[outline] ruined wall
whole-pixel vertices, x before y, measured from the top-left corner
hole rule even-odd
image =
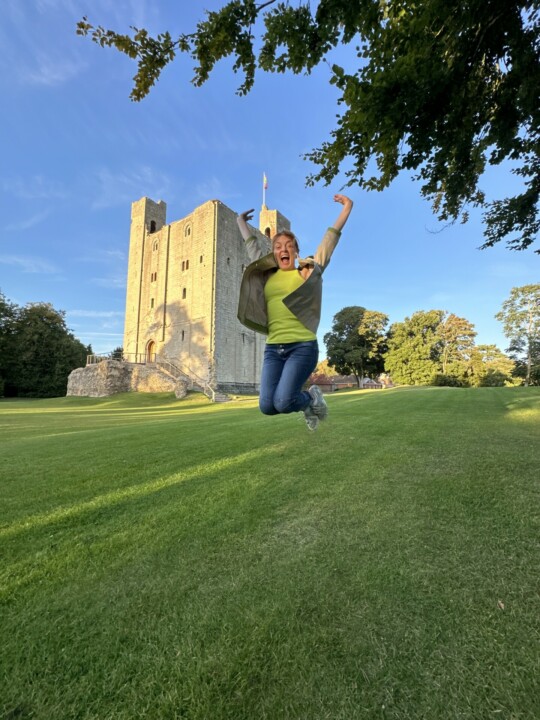
[[[97,364],[76,369],[70,374],[68,379],[67,396],[102,397],[124,392],[174,392],[179,399],[187,394],[187,383],[182,380],[177,380],[169,375],[154,368],[143,365],[138,365],[111,360],[105,360]]]

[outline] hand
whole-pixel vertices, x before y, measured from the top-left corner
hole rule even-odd
[[[335,194],[333,200],[334,198],[334,201],[339,203],[347,207],[351,208],[353,204],[353,201],[349,198],[348,197],[341,194]]]
[[[335,222],[333,226],[335,230],[341,231],[346,223],[352,209],[353,203],[351,199],[344,195],[340,194],[334,194],[334,201],[339,203],[343,206],[338,217]]]
[[[250,209],[238,215],[238,218],[243,220],[245,222],[250,222],[253,217],[254,211],[254,209]]]

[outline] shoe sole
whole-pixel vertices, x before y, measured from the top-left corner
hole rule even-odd
[[[316,386],[311,386],[308,391],[313,400],[311,407],[314,413],[318,416],[320,420],[326,420],[328,413],[328,407],[320,389]]]

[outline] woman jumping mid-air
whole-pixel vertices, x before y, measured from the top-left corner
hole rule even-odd
[[[317,365],[318,349],[316,334],[320,319],[322,294],[322,275],[328,264],[354,203],[347,197],[338,193],[333,199],[343,206],[333,226],[327,230],[314,256],[303,259],[298,258],[299,248],[295,235],[287,230],[278,231],[272,239],[272,252],[266,254],[266,248],[253,234],[248,225],[254,213],[253,209],[240,214],[237,220],[251,263],[244,272],[240,292],[238,319],[247,327],[268,335],[261,377],[259,405],[262,412],[268,415],[303,411],[309,430],[316,430],[319,421],[326,418],[328,410],[321,391],[316,385],[303,392],[302,387]]]

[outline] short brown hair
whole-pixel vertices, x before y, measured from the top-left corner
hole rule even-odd
[[[289,230],[278,230],[272,238],[271,243],[272,241],[272,249],[275,243],[278,238],[283,236],[294,241],[296,251],[299,252],[299,247],[297,239],[295,235]]]

